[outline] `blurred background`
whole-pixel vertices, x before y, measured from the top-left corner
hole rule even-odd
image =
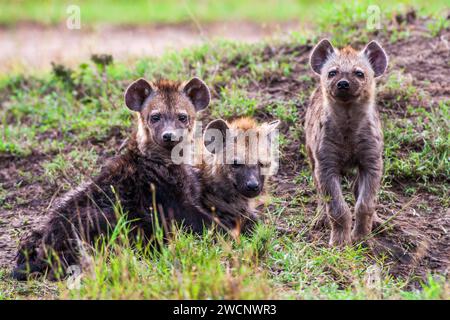
[[[281,38],[293,32],[300,32],[304,34],[314,29],[318,15],[333,17],[334,7],[344,5],[351,1],[289,0],[223,0],[219,1],[207,0],[80,0],[61,1],[53,0],[36,1],[30,0],[0,0],[0,73],[26,73],[50,69],[53,62],[71,66],[86,60],[93,54],[105,53],[112,54],[115,60],[128,63],[144,56],[157,56],[168,50],[180,50],[187,47],[220,38],[250,43],[272,37]],[[372,1],[382,8],[387,5],[407,6],[419,3],[423,5],[425,1]],[[435,0],[426,2],[425,10],[432,14],[443,6],[447,1]]]

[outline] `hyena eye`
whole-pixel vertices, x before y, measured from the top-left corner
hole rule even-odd
[[[337,72],[338,71],[333,70],[328,73],[328,77],[331,78],[335,76],[336,76]]]
[[[263,168],[267,168],[270,167],[270,163],[264,162],[259,162],[258,165]]]
[[[178,120],[183,123],[186,123],[188,119],[188,116],[185,114],[179,114],[178,116]]]
[[[364,73],[361,71],[356,71],[355,74],[357,77],[362,78],[364,77]]]
[[[150,118],[152,123],[158,122],[161,118],[161,115],[159,114],[152,114]]]
[[[241,166],[241,165],[237,159],[234,159],[232,166],[233,168],[237,168]]]

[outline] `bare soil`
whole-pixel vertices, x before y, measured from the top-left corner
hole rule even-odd
[[[299,23],[294,22],[260,24],[249,22],[232,22],[199,24],[191,23],[168,25],[123,26],[101,25],[86,27],[82,25],[80,29],[69,29],[64,25],[54,27],[28,23],[23,23],[13,28],[9,27],[0,27],[0,72],[21,69],[30,70],[49,70],[52,62],[72,66],[89,59],[92,54],[113,53],[116,60],[126,62],[133,61],[139,58],[151,56],[158,56],[171,49],[178,50],[210,41],[215,38],[234,40],[250,43],[256,42],[268,37],[285,33],[291,30],[298,29]]]
[[[394,181],[389,190],[395,200],[381,200],[377,208],[380,217],[389,221],[386,227],[369,241],[370,253],[375,257],[386,256],[390,274],[408,278],[413,285],[419,279],[423,279],[428,272],[436,272],[448,276],[450,263],[450,210],[440,204],[438,197],[424,190],[411,197],[405,191],[405,187],[417,185],[415,181]],[[29,176],[41,176],[43,172],[42,162],[55,156],[36,152],[27,157],[0,156],[0,181],[8,192],[6,202],[14,204],[10,209],[0,208],[0,267],[11,267],[20,235],[40,224],[54,200],[63,193],[60,186],[44,180],[37,181]],[[402,70],[406,76],[410,76],[414,85],[421,88],[429,96],[425,108],[434,108],[440,101],[448,100],[450,91],[450,69],[447,64],[450,59],[449,41],[450,30],[444,30],[438,37],[430,37],[422,21],[412,21],[409,27],[411,31],[410,36],[391,44],[386,35],[379,35],[379,39],[383,44],[391,58],[389,72]],[[287,207],[277,222],[292,234],[326,246],[330,230],[314,230],[308,227],[316,211],[315,191],[307,182],[293,183],[294,179],[300,171],[308,168],[308,163],[300,151],[304,136],[293,137],[285,123],[281,128],[291,142],[284,147],[281,167],[270,188],[274,195],[285,200]],[[317,83],[315,79],[301,80],[303,75],[312,75],[308,66],[308,58],[312,45],[266,47],[262,55],[266,61],[281,57],[295,64],[295,68],[289,76],[270,74],[260,80],[250,84],[249,92],[254,92],[259,100],[258,119],[263,120],[274,118],[263,107],[277,101],[291,101],[301,92],[308,95]],[[380,111],[394,117],[403,117],[408,104],[416,107],[423,106],[423,102],[414,101],[414,97],[407,101],[399,101],[389,92],[381,91],[378,97]],[[124,137],[120,130],[112,128],[109,136],[102,140],[85,141],[86,148],[94,147],[100,155],[98,164],[115,152]],[[231,70],[236,76],[249,72],[243,64],[225,60],[221,68]],[[303,123],[307,102],[299,100],[297,105],[300,127]],[[299,211],[306,213],[305,228],[298,230]],[[311,200],[301,204],[292,204],[292,199],[301,196]],[[433,182],[439,184],[450,184],[448,178]]]

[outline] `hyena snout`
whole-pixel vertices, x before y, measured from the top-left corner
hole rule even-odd
[[[184,130],[182,129],[176,130],[178,129],[168,126],[170,127],[163,128],[162,132],[160,134],[159,138],[157,139],[160,145],[167,149],[171,149],[177,144],[182,141],[182,138]]]
[[[339,80],[341,81],[337,82],[337,89],[341,91],[348,91],[350,89],[350,85],[349,80],[348,82],[345,78],[344,80]]]
[[[261,177],[256,176],[252,174],[248,174],[248,172],[244,172],[243,176],[238,174],[237,180],[238,184],[238,189],[241,194],[248,198],[253,198],[259,195],[261,192],[263,188],[264,183]],[[243,169],[246,171],[251,171],[247,169],[247,170]]]
[[[246,187],[247,191],[254,192],[258,192],[260,189],[260,185],[259,183],[256,179],[252,179],[246,183]]]
[[[161,137],[164,143],[167,143],[172,141],[175,140],[176,135],[175,134],[173,131],[165,131],[163,132]]]
[[[346,101],[354,99],[358,97],[360,93],[360,85],[356,82],[343,75],[341,78],[337,79],[330,85],[329,90],[331,94],[335,99],[339,100]]]

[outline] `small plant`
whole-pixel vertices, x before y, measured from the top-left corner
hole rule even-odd
[[[441,16],[436,19],[432,21],[427,23],[427,29],[429,30],[430,34],[431,37],[435,37],[439,35],[441,31],[450,27],[450,22],[447,17],[446,17]]]
[[[113,63],[113,56],[109,54],[94,54],[91,56],[91,60],[97,65],[103,68]]]
[[[278,119],[291,123],[295,123],[296,122],[298,117],[298,113],[297,108],[293,101],[286,104],[280,102],[266,107],[267,111],[271,113],[272,115]]]
[[[251,116],[255,113],[257,104],[257,100],[253,98],[249,98],[244,90],[240,89],[234,85],[229,88],[223,88],[221,92],[221,98],[219,103],[217,107],[213,112],[216,116],[224,117],[239,116]]]
[[[44,170],[44,174],[43,178],[47,181],[54,183],[63,179],[73,184],[78,184],[87,173],[91,174],[98,170],[92,170],[96,167],[97,155],[94,150],[78,150],[74,149],[68,153],[61,153],[52,159],[43,163],[42,166]]]
[[[73,70],[61,64],[56,64],[52,62],[52,71],[55,77],[59,80],[66,86],[69,88],[73,88],[74,86],[73,74]]]

